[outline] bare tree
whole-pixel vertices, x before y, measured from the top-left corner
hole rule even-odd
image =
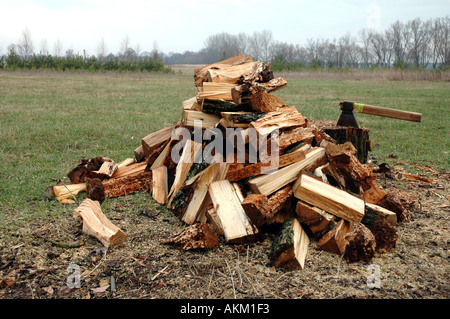
[[[47,41],[48,40],[45,39],[41,40],[40,44],[39,53],[41,55],[45,55],[45,56],[49,54]]]
[[[28,59],[33,55],[34,51],[33,43],[32,39],[31,34],[28,28],[25,28],[22,33],[22,35],[19,41],[18,47],[19,49],[19,54],[26,59]]]
[[[97,53],[98,59],[102,61],[105,59],[107,52],[107,46],[105,41],[103,37],[102,37],[100,41],[97,46]]]
[[[55,43],[54,46],[54,53],[55,57],[60,57],[62,55],[63,49],[63,45],[59,38],[58,38]]]

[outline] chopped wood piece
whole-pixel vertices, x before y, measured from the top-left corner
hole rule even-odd
[[[107,180],[103,181],[103,185],[106,198],[116,197],[141,191],[150,190],[151,192],[152,186],[152,172],[145,171],[134,175],[121,177],[119,178],[114,178]]]
[[[260,92],[264,92],[269,93],[274,92],[283,88],[287,86],[287,81],[280,77],[278,78],[274,78],[267,82],[261,83],[253,81],[252,83],[246,82],[240,85],[236,86],[231,89],[231,93],[232,101],[237,104],[241,104],[251,100],[252,96]]]
[[[137,162],[139,163],[134,163],[120,168],[116,170],[116,171],[112,176],[113,179],[121,178],[122,177],[136,175],[140,173],[144,172],[147,165],[147,163],[143,162]]]
[[[241,180],[250,177],[256,176],[265,173],[264,168],[270,167],[272,163],[265,163],[260,162],[248,165],[236,170],[228,172],[227,179],[233,182]],[[306,158],[305,152],[303,150],[299,150],[291,153],[280,156],[278,162],[278,166],[274,169],[278,169],[302,160]]]
[[[274,111],[283,106],[283,100],[280,98],[263,91],[262,91],[255,94],[251,97],[251,102],[252,108],[253,110],[262,112],[266,113]]]
[[[364,216],[364,201],[361,199],[344,191],[330,185],[305,174],[302,174],[298,179],[294,186],[294,195],[299,199],[312,205],[322,209],[331,214],[349,221],[360,222]]]
[[[387,195],[380,201],[377,204],[377,205],[387,209],[396,213],[398,222],[406,222],[410,221],[410,215],[408,209],[412,209],[417,199],[406,192],[402,190],[395,188],[389,188],[387,191]]]
[[[335,216],[328,213],[323,210],[313,206],[301,201],[297,201],[296,212],[299,217],[299,221],[307,225],[313,234],[319,236],[326,232],[330,230],[332,224],[335,220]]]
[[[365,213],[364,217],[361,222],[366,226],[370,228],[375,222],[379,215],[383,216],[390,225],[395,226],[397,225],[397,217],[396,213],[377,205],[368,203],[365,203]]]
[[[127,237],[125,233],[111,222],[103,213],[99,202],[89,199],[85,199],[74,211],[74,218],[80,218],[83,222],[83,232],[100,240],[105,247],[113,247],[125,241]]]
[[[162,144],[172,137],[172,132],[174,129],[178,124],[179,123],[174,123],[173,125],[163,128],[144,137],[141,142],[142,142],[143,152],[144,158],[148,156],[152,151],[156,149]]]
[[[206,210],[205,214],[207,218],[207,220],[214,232],[223,236],[224,234],[220,221],[214,208],[212,204],[206,207]]]
[[[258,232],[258,229],[253,225],[252,225],[243,208],[232,184],[227,180],[214,181],[209,186],[209,194],[212,200],[219,220],[225,235],[225,240],[228,242],[240,242],[253,239]]]
[[[269,256],[271,263],[274,267],[280,267],[290,269],[304,269],[304,265],[306,257],[308,251],[309,239],[306,233],[303,229],[298,220],[294,218],[284,222],[279,233],[273,242]]]
[[[86,183],[80,183],[76,184],[60,185],[49,186],[44,192],[44,196],[51,199],[54,198],[60,201],[67,198],[71,197],[75,197],[78,193],[86,190]]]
[[[355,155],[357,151],[351,142],[347,142],[339,145],[327,142],[320,145],[324,145],[330,165],[340,174],[344,177],[345,181],[345,188],[348,190],[358,194],[361,194],[372,187],[372,182],[377,178],[369,164],[361,164],[357,157]]]
[[[177,210],[181,210],[182,220],[188,224],[192,224],[197,220],[203,209],[207,209],[205,203],[208,196],[208,186],[214,181],[224,179],[229,166],[227,163],[212,163],[207,168],[187,182],[188,187],[192,189],[191,197],[186,197],[174,199],[173,209]],[[177,201],[182,201],[180,202],[174,203]]]
[[[136,162],[142,162],[145,158],[143,149],[142,145],[139,145],[138,147],[134,149],[133,154],[134,152]]]
[[[341,219],[335,226],[322,237],[320,239],[318,243],[318,248],[325,251],[342,255],[345,251],[345,248],[348,242],[345,237],[346,234],[350,232],[353,226],[351,222]]]
[[[250,62],[224,67],[219,69],[215,68],[210,68],[207,74],[208,78],[208,82],[236,84],[239,80],[242,81],[251,81],[257,77],[264,69],[264,63],[260,61]]]
[[[168,202],[168,182],[167,167],[165,166],[160,166],[160,167],[153,169],[152,170],[152,196],[155,200],[157,203],[164,204]]]
[[[100,168],[105,161],[112,161],[108,158],[104,157],[93,157],[95,158],[85,159],[81,160],[81,163],[70,171],[68,174],[68,176],[72,184],[84,183],[85,179],[89,172],[95,171],[100,169]]]
[[[262,226],[265,222],[265,217],[267,209],[268,201],[267,196],[260,194],[249,194],[244,200],[241,204],[245,212],[255,226],[258,227]]]
[[[347,261],[352,262],[360,261],[369,262],[374,256],[376,248],[376,241],[374,236],[370,230],[365,226],[361,223],[356,223],[353,228],[352,231],[345,235],[345,240],[348,242],[345,248],[343,256]]]
[[[179,248],[183,250],[202,249],[211,249],[219,245],[219,240],[216,234],[212,230],[209,225],[204,223],[202,224],[196,224],[189,226],[185,228],[179,233],[171,237],[166,241],[162,242],[165,244],[172,244]]]
[[[211,64],[198,68],[194,70],[194,81],[196,87],[201,87],[204,82],[208,81],[208,71],[211,69],[221,69],[226,68],[232,66],[236,66],[245,63],[252,62],[251,57],[246,57],[244,53],[242,53],[235,56],[229,58],[222,61]]]
[[[197,97],[195,96],[191,98],[182,102],[182,106],[184,110],[196,110],[200,111],[202,110],[202,106],[197,102]]]
[[[202,105],[202,112],[219,116],[223,116],[220,114],[223,112],[242,112],[240,111],[251,112],[252,110],[250,104],[235,104],[234,102],[223,100],[217,100],[205,98],[204,97]]]
[[[195,122],[193,121],[201,121],[200,123],[202,128],[205,129],[211,128],[215,127],[220,120],[221,119],[218,115],[208,114],[201,111],[188,110],[184,110],[183,113],[182,121],[182,125],[185,127],[194,127]]]
[[[308,144],[312,144],[312,141],[315,136],[311,128],[306,127],[295,127],[295,128],[283,130],[280,134],[278,140],[279,149],[280,153],[283,153],[296,144],[304,140]]]
[[[175,178],[169,193],[169,204],[171,203],[173,196],[180,188],[186,179],[187,174],[192,165],[198,156],[201,155],[202,145],[201,143],[198,143],[189,139],[185,144],[180,158],[176,167]]]
[[[197,92],[197,101],[200,101],[204,99],[217,100],[233,101],[231,91],[235,86],[234,84],[222,83],[204,82],[201,92]]]
[[[379,188],[375,181],[372,181],[370,189],[364,190],[363,195],[365,203],[376,204],[382,200],[387,194],[387,192],[386,191]]]
[[[291,203],[293,192],[292,188],[292,184],[288,184],[279,190],[275,192],[268,197],[268,203],[264,214],[268,223],[280,222],[282,219],[284,223],[284,218],[293,217],[290,213],[292,210],[290,205]],[[282,216],[278,216],[280,212],[285,209],[287,210],[286,214]]]
[[[117,171],[118,167],[117,163],[111,160],[110,161],[106,161],[102,164],[98,170],[92,171],[87,173],[86,177],[93,178],[98,178],[102,180],[111,178],[116,171]]]
[[[262,117],[257,120],[250,123],[251,127],[253,127],[260,134],[264,136],[268,135],[276,129],[284,129],[298,127],[306,127],[307,121],[298,111],[296,107],[286,107],[279,110],[267,113]]]
[[[392,224],[392,223],[388,221],[388,216],[381,214],[379,214],[375,220],[375,222],[368,227],[373,234],[375,238],[376,244],[376,251],[381,252],[386,252],[395,247],[398,237],[396,228]]]
[[[302,172],[309,172],[326,163],[327,159],[324,148],[319,147],[313,149],[305,155],[305,159],[284,167],[274,172],[255,177],[249,180],[248,183],[253,192],[262,194],[269,195],[290,183],[295,181]]]

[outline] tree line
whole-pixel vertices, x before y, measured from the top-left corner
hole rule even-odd
[[[294,71],[306,68],[379,68],[448,69],[450,65],[450,17],[446,17],[424,20],[418,18],[405,22],[396,21],[385,30],[361,29],[355,37],[349,32],[336,39],[308,39],[304,45],[277,41],[270,30],[255,31],[251,34],[244,33],[232,34],[225,32],[212,35],[206,38],[203,44],[203,48],[198,51],[186,51],[182,53],[165,53],[160,51],[155,41],[152,52],[142,51],[139,44],[132,46],[128,35],[120,44],[120,50],[117,54],[107,53],[107,46],[103,38],[98,44],[96,55],[74,53],[72,49],[66,50],[64,56],[61,42],[57,40],[54,46],[54,53],[50,55],[46,40],[41,42],[37,53],[29,30],[25,28],[18,43],[9,45],[7,54],[0,58],[0,69],[10,70],[29,69],[108,71],[173,72],[167,65],[178,64],[206,64],[213,63],[240,53],[244,53],[256,60],[270,61],[273,71]]]
[[[431,19],[424,21],[418,17],[405,23],[397,21],[383,31],[372,29],[361,29],[355,37],[348,32],[337,39],[309,39],[303,45],[277,41],[270,30],[257,31],[252,34],[240,33],[235,35],[224,32],[210,36],[205,40],[203,48],[197,52],[186,52],[182,54],[170,54],[162,58],[168,64],[185,63],[211,63],[243,52],[256,60],[271,61],[273,70],[298,70],[305,67],[314,68],[394,68],[441,69],[450,67],[450,17]]]
[[[8,46],[8,54],[0,57],[0,69],[12,71],[17,70],[44,70],[67,71],[90,71],[99,72],[104,71],[127,72],[157,72],[170,73],[174,72],[171,68],[165,65],[157,51],[141,53],[138,44],[134,49],[130,45],[130,41],[128,36],[122,41],[120,52],[115,55],[111,53],[106,56],[106,45],[103,39],[99,42],[97,55],[89,55],[84,49],[83,54],[76,53],[71,49],[66,50],[64,56],[62,53],[62,44],[60,40],[57,40],[54,47],[54,54],[50,54],[45,40],[42,42],[38,53],[35,52],[34,45],[30,31],[25,29],[17,44],[14,43]]]

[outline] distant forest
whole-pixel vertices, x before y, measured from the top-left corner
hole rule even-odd
[[[18,43],[9,45],[6,54],[0,58],[0,69],[10,70],[27,69],[110,71],[173,72],[169,65],[178,64],[209,64],[244,52],[255,60],[271,61],[271,69],[278,71],[295,71],[307,68],[380,68],[445,69],[450,68],[450,18],[447,16],[423,21],[420,17],[406,22],[397,21],[383,31],[371,29],[362,29],[355,36],[348,32],[337,39],[309,39],[303,45],[277,41],[270,30],[257,31],[251,34],[244,33],[234,34],[223,32],[209,36],[204,42],[203,48],[196,52],[188,51],[181,53],[162,53],[155,42],[151,51],[142,51],[139,44],[131,46],[129,36],[122,40],[119,53],[107,53],[107,46],[103,38],[98,45],[96,55],[90,55],[84,51],[82,54],[67,49],[63,55],[63,45],[59,40],[55,43],[51,54],[44,39],[36,50],[29,30],[25,28]]]

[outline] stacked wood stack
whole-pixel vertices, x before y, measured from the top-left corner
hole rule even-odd
[[[351,142],[339,144],[322,129],[307,120],[295,107],[286,104],[273,93],[287,86],[286,79],[274,77],[269,65],[241,54],[236,56],[195,70],[194,81],[197,92],[183,102],[181,120],[142,138],[141,143],[134,151],[134,157],[118,163],[103,157],[84,161],[68,175],[75,177],[70,185],[54,185],[48,192],[59,199],[77,196],[79,191],[86,191],[88,197],[101,203],[104,199],[147,190],[159,204],[165,205],[186,224],[186,230],[168,241],[182,243],[177,246],[192,249],[218,246],[220,237],[226,243],[242,243],[260,240],[265,233],[279,229],[269,254],[273,266],[295,269],[303,269],[313,242],[319,249],[342,255],[349,261],[370,260],[377,249],[385,251],[395,247],[397,214],[390,209],[396,202],[395,196],[380,188],[375,181],[375,175],[369,164],[362,164],[357,155],[357,150]],[[227,161],[215,160],[218,150],[214,154],[205,152],[208,143],[196,140],[194,136],[200,130],[201,136],[218,129],[225,133],[227,128],[235,128],[245,143],[235,145],[233,154],[244,154],[244,162],[225,156]],[[251,129],[264,136],[269,136],[276,128],[279,134],[277,141],[278,150],[277,167],[271,169],[263,160],[250,160],[249,151],[251,147],[260,150],[261,144],[254,142],[247,132]],[[181,143],[176,134],[180,129],[187,129],[194,134]],[[174,151],[181,156],[177,163],[172,156]],[[201,119],[200,128],[194,125]],[[207,229],[197,224],[208,224]],[[272,151],[268,142],[265,146]],[[223,145],[227,143],[225,134]]]

